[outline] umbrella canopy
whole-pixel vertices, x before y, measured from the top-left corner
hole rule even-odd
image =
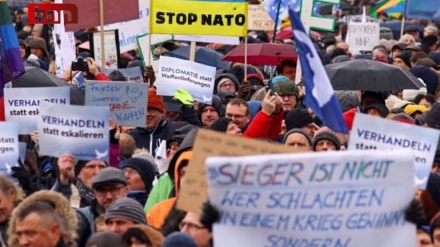
[[[39,68],[31,67],[25,67],[26,70],[24,74],[14,80],[13,87],[49,87],[66,86],[70,87],[70,99],[71,97],[70,103],[74,105],[84,105],[85,97],[84,92],[75,85],[70,84],[63,80]]]
[[[256,44],[248,44],[247,59],[247,63],[255,65],[278,65],[282,60],[290,59],[296,61],[298,56],[293,45],[289,45],[269,43],[258,43]],[[245,45],[241,44],[230,51],[224,58],[224,60],[234,62],[245,63]]]
[[[396,66],[372,60],[362,59],[354,60],[334,64],[326,65],[325,68],[334,89],[337,90],[357,90],[374,91],[378,92],[383,91],[397,91],[405,89],[418,89],[424,86],[417,78],[408,71]]]
[[[227,62],[223,61],[223,55],[211,49],[204,47],[202,47],[198,46],[197,48],[196,46],[195,58],[195,62],[210,66],[215,67],[218,69],[229,69],[231,65]],[[180,59],[189,60],[190,54],[190,46],[185,46],[172,51],[171,52],[170,54],[172,58],[173,57],[180,58]]]
[[[391,29],[395,38],[399,37],[400,36],[401,28],[401,21],[399,20],[394,20],[392,21],[381,23],[380,24],[381,27],[387,27]],[[424,29],[419,23],[417,23],[405,22],[404,26],[404,30],[407,26],[416,26],[419,31],[419,32],[423,33]]]

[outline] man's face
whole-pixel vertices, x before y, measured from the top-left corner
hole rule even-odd
[[[407,66],[402,59],[398,58],[394,58],[393,63],[393,65],[395,65],[402,68],[403,69],[409,70],[408,69],[408,67]]]
[[[147,113],[147,120],[146,124],[147,128],[155,128],[159,123],[162,118],[163,118],[164,114],[159,110],[155,108],[148,108]]]
[[[339,42],[337,45],[337,47],[343,49],[347,54],[349,51],[349,47],[348,43],[344,42]]]
[[[43,54],[44,56],[42,49],[38,48],[31,48],[31,54],[35,55],[36,56],[40,59],[43,58]]]
[[[235,93],[237,89],[236,86],[232,80],[228,80],[225,82],[223,82],[219,88],[219,92],[230,92]]]
[[[145,191],[146,187],[145,183],[143,181],[141,176],[139,172],[129,167],[124,167],[123,172],[128,182],[128,184],[129,190],[136,191]]]
[[[15,232],[18,237],[20,247],[55,247],[58,243],[61,237],[61,233],[59,225],[54,222],[50,222],[50,219],[44,219],[36,213],[30,213],[21,221],[17,221]]]
[[[0,190],[0,223],[2,223],[6,222],[9,218],[15,206],[16,197],[15,193],[11,190],[11,192],[9,192],[9,195],[7,195]]]
[[[440,247],[440,228],[435,228],[433,234],[433,239],[434,247]]]
[[[242,131],[241,130],[234,122],[230,122],[227,127],[226,134],[233,135],[242,135]]]
[[[420,230],[418,230],[417,233],[417,241],[418,247],[434,247],[435,245],[434,246],[431,240],[430,237],[427,233]]]
[[[228,104],[226,108],[226,114],[225,114],[227,118],[231,118],[236,125],[243,131],[245,130],[250,119],[250,117],[247,113],[247,107],[243,105],[234,105]]]
[[[311,147],[308,140],[303,134],[297,133],[291,133],[287,138],[284,145],[287,146],[292,147],[293,150],[300,152],[307,152],[311,151]]]
[[[308,124],[308,125],[301,128],[304,131],[312,137],[314,137],[315,133],[319,128],[319,126],[314,123],[312,123]]]
[[[384,52],[380,50],[375,50],[372,54],[372,58],[375,59],[385,60],[388,61],[388,55]]]
[[[201,117],[201,120],[204,127],[205,125],[205,127],[209,125],[219,118],[219,116],[217,112],[213,106],[206,106],[203,110]]]
[[[92,188],[91,184],[93,179],[102,169],[106,168],[106,164],[102,161],[98,160],[93,160],[95,161],[90,161],[83,167],[78,175],[78,179],[85,185],[89,188]]]
[[[393,50],[392,53],[392,58],[395,59],[395,57],[401,54],[402,52],[403,51],[397,48]]]
[[[128,229],[129,228],[135,224],[134,222],[125,218],[112,218],[107,220],[107,227],[108,231],[118,233],[121,237]]]
[[[334,143],[328,140],[324,140],[326,139],[318,141],[318,142],[316,146],[316,152],[336,150],[336,147]]]
[[[291,81],[295,81],[296,75],[296,67],[286,66],[283,68],[282,75],[283,75],[290,79]]]
[[[198,247],[209,247],[211,246],[210,242],[212,238],[212,233],[203,225],[200,222],[198,214],[188,212],[185,217],[180,224],[180,230],[181,232],[189,234],[193,239],[196,243]]]
[[[282,102],[282,107],[284,112],[287,112],[292,110],[295,109],[297,101],[296,96],[292,95],[280,95]]]
[[[112,203],[117,200],[126,196],[128,192],[128,188],[126,185],[122,184],[111,184],[107,185],[103,185],[99,187],[94,190],[95,196],[98,203],[103,209],[107,209],[110,205]]]

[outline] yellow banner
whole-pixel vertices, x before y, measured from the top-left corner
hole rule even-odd
[[[247,21],[248,3],[241,0],[228,0],[219,1],[213,0],[209,1],[203,0],[199,1],[177,0],[151,0],[150,27],[151,33],[160,34],[204,35],[235,36],[246,36],[247,32]]]

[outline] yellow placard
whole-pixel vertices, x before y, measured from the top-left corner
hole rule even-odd
[[[226,0],[220,1],[212,0],[208,1],[204,0],[195,1],[181,0],[152,0],[151,5],[150,22],[150,29],[151,33],[160,34],[202,35],[237,36],[246,36],[247,32],[247,21],[248,3],[242,0]]]

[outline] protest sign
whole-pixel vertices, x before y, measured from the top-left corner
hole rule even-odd
[[[211,104],[214,88],[216,68],[209,66],[189,61],[171,57],[161,56],[159,60],[159,67],[155,83],[158,95],[173,96],[177,91],[180,88],[185,90],[192,95],[195,101]]]
[[[220,0],[214,0],[198,1],[197,4],[188,4],[188,2],[183,0],[170,0],[166,1],[156,0],[151,0],[151,12],[152,20],[150,26],[151,33],[172,34],[203,35],[241,36],[246,36],[247,32],[247,16],[248,6],[247,1],[243,0],[226,1]]]
[[[358,247],[387,246],[416,247],[416,226],[406,221],[404,211],[414,197],[414,186],[412,182],[414,171],[411,161],[412,155],[402,150],[390,152],[382,151],[357,151],[290,154],[264,155],[240,157],[209,157],[206,162],[209,180],[209,198],[211,203],[222,210],[221,220],[214,227],[214,247],[293,246],[354,246]]]
[[[101,37],[100,32],[89,33],[90,51],[92,56],[97,64],[108,67],[108,68],[117,69],[120,61],[119,41],[118,30],[108,30],[103,32],[104,38],[104,47],[101,46]],[[104,59],[101,52],[103,48],[105,49]]]
[[[86,87],[85,98],[85,105],[96,106],[108,106],[110,110],[110,117],[119,125],[135,127],[146,127],[147,101],[148,84],[142,83],[112,82],[89,81]]]
[[[5,174],[10,173],[10,168],[16,165],[19,157],[18,126],[16,123],[8,122],[0,122],[0,173]]]
[[[26,156],[26,151],[27,143],[23,142],[19,142],[19,157],[22,163],[24,164]]]
[[[360,51],[372,51],[375,46],[379,43],[380,33],[380,28],[378,22],[368,22],[362,23],[350,22],[348,25],[348,29],[347,42],[349,46],[350,51],[353,55],[360,54]]]
[[[55,104],[70,105],[70,87],[35,87],[33,88],[4,88],[5,108],[5,113],[6,121],[14,122],[18,124],[19,128],[19,134],[29,134],[32,132],[37,130],[40,110],[39,110],[41,102],[47,102]]]
[[[205,159],[209,156],[233,156],[278,153],[290,153],[295,152],[289,147],[276,144],[272,144],[267,142],[254,139],[250,139],[239,137],[202,129],[199,129],[194,143],[193,150],[194,155],[188,166],[188,170],[182,183],[182,187],[179,193],[182,196],[179,196],[177,204],[178,208],[185,211],[196,212],[200,212],[202,204],[208,199],[208,195],[207,178],[205,166]]]
[[[349,142],[348,150],[353,150],[357,149],[364,150],[382,150],[405,149],[413,152],[415,156],[413,160],[415,167],[415,181],[418,188],[425,189],[431,169],[436,150],[440,132],[435,129],[422,127],[369,116],[365,114],[357,113],[355,116]]]
[[[132,82],[143,82],[143,77],[141,69],[137,65],[137,67],[126,68],[118,69],[114,69],[99,67],[100,72],[104,73],[107,77],[108,76],[114,71],[119,71],[125,78],[126,76],[127,81]]]
[[[209,36],[189,35],[173,35],[174,39],[180,41],[190,41],[207,43],[224,44],[238,45],[240,43],[239,38],[239,37],[216,36]]]
[[[103,160],[108,161],[109,157],[109,124],[110,112],[109,107],[99,106],[83,106],[57,105],[42,103],[40,110],[40,115],[38,123],[39,143],[39,154],[48,156],[57,157],[67,153],[71,154],[78,160]]]
[[[160,52],[161,50],[161,46],[164,42],[173,40],[173,35],[163,34],[164,35],[158,34],[152,34],[150,39],[150,34],[147,34],[143,35],[137,36],[137,44],[139,48],[140,54],[145,66],[147,66],[149,62],[150,63],[157,74],[158,65],[159,61],[160,53],[155,55],[153,51],[157,48]]]
[[[137,36],[149,33],[149,24],[150,10],[149,8],[150,4],[150,0],[138,0],[139,8],[139,18],[134,20],[112,24],[104,26],[104,30],[119,30],[119,42],[120,52],[123,53],[132,50],[136,49],[136,38]]]
[[[273,31],[274,29],[275,24],[274,22],[267,11],[266,11],[262,5],[249,4],[248,9],[248,30],[256,30]]]

